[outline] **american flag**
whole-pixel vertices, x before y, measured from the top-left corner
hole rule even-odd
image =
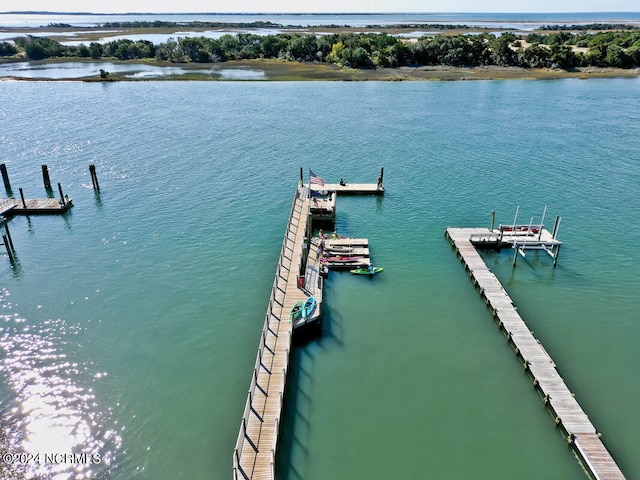
[[[324,180],[316,175],[313,171],[309,170],[310,178],[310,184],[313,185],[317,185],[324,186],[325,184]]]

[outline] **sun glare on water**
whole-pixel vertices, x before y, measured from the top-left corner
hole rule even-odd
[[[2,356],[0,367],[4,382],[0,407],[0,453],[2,457],[0,472],[3,479],[43,478],[58,480],[75,480],[104,477],[114,467],[116,451],[120,448],[121,439],[117,432],[106,427],[108,414],[101,413],[94,394],[90,388],[85,387],[87,366],[74,363],[61,350],[65,343],[64,337],[74,330],[62,320],[49,320],[31,327],[27,321],[14,312],[6,291],[0,291],[0,302],[4,311],[0,318],[0,348]]]

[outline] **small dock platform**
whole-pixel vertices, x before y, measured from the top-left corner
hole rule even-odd
[[[339,194],[350,194],[352,195],[365,194],[384,195],[384,187],[380,187],[375,183],[371,184],[365,183],[348,183],[344,185],[338,184],[326,184],[321,188],[330,192],[335,192]]]
[[[354,238],[344,238],[340,239],[330,238],[325,240],[324,258],[321,263],[326,268],[322,270],[327,275],[329,269],[336,270],[345,270],[354,269],[363,266],[367,266],[371,265],[368,239]],[[355,257],[354,261],[345,261],[344,258]],[[316,246],[319,239],[314,239]]]
[[[453,247],[482,298],[493,315],[499,327],[513,347],[516,354],[523,363],[524,369],[531,377],[545,404],[555,416],[555,424],[565,431],[568,443],[573,446],[585,470],[595,479],[624,480],[624,476],[616,463],[600,439],[600,435],[578,403],[556,369],[556,365],[542,345],[534,336],[518,313],[512,301],[497,278],[489,269],[477,251],[474,242],[481,242],[484,236],[493,236],[497,233],[488,229],[460,228],[447,228],[445,235]],[[551,243],[556,240],[543,235],[536,241],[540,242],[543,237]],[[523,239],[512,238],[517,246]],[[502,241],[509,243],[509,238],[503,237]],[[517,234],[510,237],[523,237]]]
[[[57,198],[33,199],[25,199],[24,201],[17,199],[9,198],[0,200],[0,215],[7,217],[18,215],[58,214],[63,213],[73,206],[73,201],[70,199],[63,201]]]

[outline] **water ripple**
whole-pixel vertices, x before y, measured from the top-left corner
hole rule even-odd
[[[115,463],[115,455],[121,444],[121,438],[116,432],[105,427],[110,412],[101,413],[93,390],[83,385],[83,379],[92,366],[77,363],[61,350],[66,343],[65,336],[73,334],[76,327],[70,326],[60,319],[47,321],[33,326],[13,311],[13,305],[8,301],[9,293],[4,289],[0,294],[0,302],[7,313],[0,316],[0,346],[3,356],[0,369],[10,390],[4,396],[0,413],[0,424],[3,433],[0,437],[0,451],[3,455],[3,479],[10,480],[28,478],[66,480],[78,480],[92,478],[107,478]],[[94,378],[103,377],[104,373],[97,373]]]

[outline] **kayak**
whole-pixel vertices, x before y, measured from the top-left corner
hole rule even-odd
[[[337,256],[322,257],[321,260],[322,262],[341,263],[357,262],[361,262],[363,258],[362,256],[345,256],[335,255]]]
[[[373,267],[370,269],[366,267],[364,268],[360,268],[352,270],[349,271],[354,274],[367,275],[374,275],[384,270],[383,269],[382,267]]]
[[[317,304],[316,299],[312,296],[311,296],[307,298],[302,307],[302,318],[306,319],[306,318],[310,317],[315,309]]]
[[[291,324],[292,320],[296,320],[301,317],[302,313],[303,303],[302,301],[298,301],[292,308],[289,315],[288,320]]]

